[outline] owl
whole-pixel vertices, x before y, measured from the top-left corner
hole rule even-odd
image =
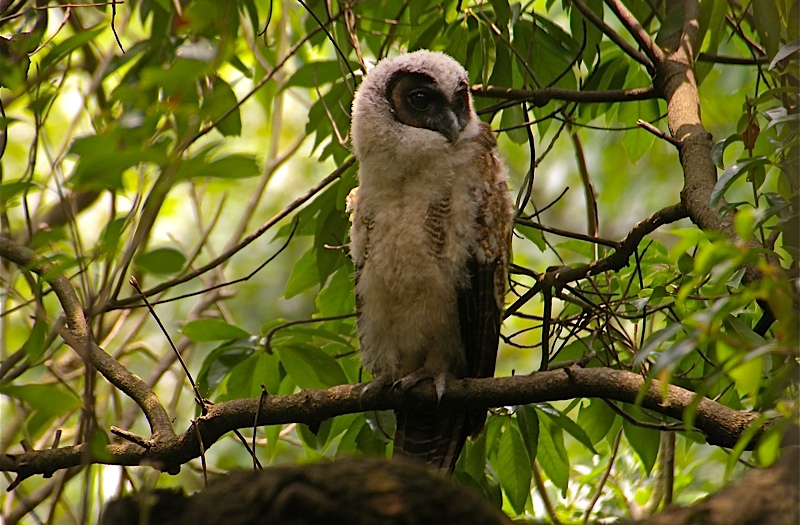
[[[452,58],[440,52],[418,51],[382,60],[368,73],[355,94],[352,110],[351,140],[359,166],[359,187],[347,199],[351,211],[350,252],[354,262],[357,326],[363,364],[375,378],[405,390],[424,380],[432,380],[440,400],[448,379],[494,376],[514,213],[506,174],[491,127],[479,120],[474,109],[465,69]],[[422,407],[407,401],[397,411],[393,455],[418,460],[442,471],[452,471],[467,437],[481,432],[487,411]]]

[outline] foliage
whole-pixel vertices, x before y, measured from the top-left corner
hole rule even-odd
[[[620,368],[683,387],[737,410],[755,410],[767,418],[796,416],[798,239],[798,2],[701,2],[694,53],[703,123],[717,141],[708,153],[720,174],[707,199],[683,179],[698,161],[643,126],[673,129],[662,81],[595,22],[602,19],[637,54],[640,47],[615,16],[614,6],[624,5],[660,47],[670,49],[683,21],[682,3],[664,1],[480,2],[233,2],[136,0],[115,6],[17,1],[0,13],[1,172],[2,237],[35,251],[50,268],[38,273],[3,252],[0,384],[3,453],[89,442],[100,457],[111,425],[146,436],[148,422],[137,406],[73,352],[63,339],[65,315],[51,281],[65,276],[76,290],[93,339],[113,358],[152,387],[179,430],[200,412],[175,352],[181,355],[203,396],[215,402],[366,381],[358,365],[350,262],[344,250],[349,226],[344,199],[357,182],[348,144],[349,106],[361,76],[375,58],[426,47],[448,52],[470,71],[477,112],[497,130],[520,213],[498,374],[526,373],[579,360],[583,366]],[[738,476],[741,463],[767,465],[775,460],[784,424],[774,424],[755,446],[750,431],[731,452],[705,445],[693,426],[695,411],[685,411],[681,423],[637,406],[591,398],[493,409],[484,432],[462,455],[455,475],[512,515],[568,520],[653,513],[670,501],[687,504],[722,486],[721,473]],[[90,522],[112,494],[157,483],[148,467],[89,467],[28,479],[4,496],[5,520],[13,524],[31,510],[41,521]],[[388,452],[391,414],[366,412],[327,419],[317,427],[295,424],[257,429],[256,454],[265,462]],[[206,453],[208,468],[248,467],[253,463],[245,447],[232,435]],[[685,205],[623,252],[640,222],[682,201]],[[175,343],[174,353],[128,280],[132,273]],[[199,486],[198,474],[185,469],[179,477],[159,476],[157,484]],[[582,269],[581,277],[549,287],[540,284],[565,269]],[[695,212],[697,200],[720,227],[711,227]],[[240,431],[249,444],[253,430]]]

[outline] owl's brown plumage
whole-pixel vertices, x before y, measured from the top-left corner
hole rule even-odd
[[[456,61],[440,52],[420,51],[383,60],[368,74],[355,96],[351,137],[359,164],[359,188],[352,198],[351,254],[355,263],[358,327],[363,365],[375,376],[390,380],[404,389],[431,377],[439,395],[444,391],[446,378],[486,377],[494,374],[513,218],[513,206],[507,187],[505,170],[496,150],[496,140],[489,126],[477,119],[469,92],[466,72]],[[394,454],[418,459],[443,470],[452,470],[467,436],[482,429],[486,411],[433,410],[407,405],[398,410]]]

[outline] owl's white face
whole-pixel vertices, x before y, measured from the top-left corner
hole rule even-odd
[[[416,159],[421,162],[429,162],[426,158],[458,147],[458,142],[477,133],[477,120],[469,93],[467,72],[454,59],[441,53],[426,51],[420,51],[382,60],[365,78],[355,97],[353,108],[352,140],[356,157],[363,162],[365,158],[380,162],[391,162],[391,158]]]

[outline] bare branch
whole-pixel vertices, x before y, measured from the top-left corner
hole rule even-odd
[[[634,38],[648,57],[650,62],[654,65],[661,64],[664,60],[664,53],[652,39],[636,18],[620,0],[606,0],[606,4],[611,8],[619,19]]]
[[[574,7],[578,9],[585,18],[599,29],[623,51],[632,58],[646,67],[651,72],[655,71],[655,64],[644,54],[632,46],[609,26],[593,11],[581,0],[573,0]]]
[[[652,86],[621,90],[595,91],[578,91],[554,87],[550,87],[533,90],[525,90],[491,86],[476,85],[471,88],[472,95],[478,97],[484,97],[518,101],[526,101],[540,107],[554,100],[583,103],[599,103],[635,101],[653,99],[659,97]]]

